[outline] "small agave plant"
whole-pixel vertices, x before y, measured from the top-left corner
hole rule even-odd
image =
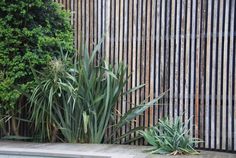
[[[198,151],[194,149],[195,144],[202,142],[200,139],[196,138],[192,138],[189,134],[188,124],[189,123],[185,124],[182,122],[180,116],[172,121],[168,118],[160,119],[157,125],[153,127],[148,128],[146,131],[140,131],[140,133],[149,144],[153,146],[152,150],[147,150],[153,154],[161,154],[180,155],[187,155],[185,154],[194,155],[199,154],[199,152]]]

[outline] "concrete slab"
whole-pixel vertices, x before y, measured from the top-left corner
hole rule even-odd
[[[184,157],[185,158],[236,158],[236,154],[232,154],[217,152],[201,151],[201,155],[193,156],[180,156],[158,155],[152,155],[143,151],[149,149],[149,147],[145,146],[121,145],[99,144],[76,144],[56,143],[50,144],[52,143],[39,143],[17,142],[7,142],[3,141],[5,142],[0,142],[0,154],[10,154],[24,156],[28,155],[35,156],[41,156],[67,158],[170,158],[168,157],[180,158]]]

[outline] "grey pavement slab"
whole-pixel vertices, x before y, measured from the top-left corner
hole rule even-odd
[[[21,157],[30,158],[28,157],[37,158],[42,158],[46,156],[48,158],[56,157],[61,158],[171,158],[169,157],[178,158],[232,158],[236,158],[236,154],[232,154],[220,152],[201,151],[201,155],[190,156],[186,156],[180,155],[182,156],[159,155],[153,155],[143,152],[150,148],[146,146],[122,145],[98,144],[78,144],[56,143],[40,143],[18,142],[8,142],[2,141],[4,142],[0,142],[0,158],[23,158]]]

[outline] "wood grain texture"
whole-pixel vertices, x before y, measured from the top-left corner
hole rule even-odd
[[[119,121],[121,115],[131,108],[141,103],[144,99],[149,100],[157,97],[164,91],[169,90],[169,93],[155,106],[149,109],[140,116],[136,118],[134,122],[123,128],[118,135],[123,134],[135,127],[142,126],[150,126],[155,125],[160,118],[167,116],[172,119],[181,115],[185,124],[192,117],[188,126],[190,130],[190,135],[203,139],[205,142],[198,146],[200,148],[230,151],[236,151],[236,52],[236,21],[235,0],[122,0],[53,0],[61,4],[67,10],[71,10],[71,22],[74,30],[75,48],[79,49],[82,43],[86,43],[90,51],[94,48],[94,46],[102,37],[106,33],[105,39],[97,57],[98,59],[102,57],[107,58],[111,64],[116,64],[123,61],[127,66],[127,77],[131,75],[130,79],[124,91],[141,84],[145,83],[145,87],[127,96],[120,97],[116,107],[116,122]],[[139,140],[134,144],[145,144],[144,140]],[[26,131],[21,132],[27,136]],[[125,138],[121,143],[129,139]],[[109,128],[108,133],[112,131]]]

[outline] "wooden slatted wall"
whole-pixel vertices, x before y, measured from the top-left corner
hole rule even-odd
[[[140,125],[151,126],[164,116],[176,117],[182,115],[185,122],[192,116],[194,116],[189,125],[191,135],[205,140],[198,148],[233,151],[236,151],[236,50],[236,7],[235,0],[56,0],[72,11],[72,22],[74,27],[75,37],[75,46],[78,48],[81,41],[86,41],[90,51],[106,31],[107,35],[100,53],[102,57],[106,57],[110,62],[114,64],[122,61],[128,65],[127,73],[132,75],[126,89],[145,83],[145,88],[121,99],[118,105],[117,109],[123,113],[136,104],[140,103],[144,99],[151,99],[156,97],[163,92],[169,89],[169,94],[161,101],[159,105],[150,109],[142,116],[138,118],[131,127],[139,126]],[[130,127],[125,127],[122,132],[128,131]]]

